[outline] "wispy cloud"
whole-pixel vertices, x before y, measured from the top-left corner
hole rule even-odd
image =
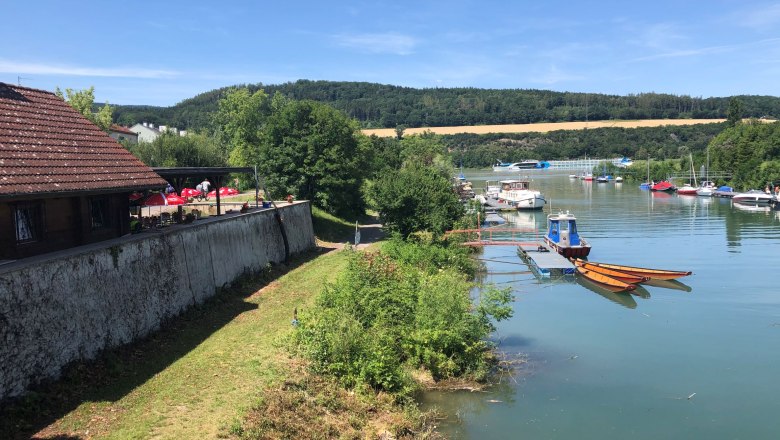
[[[0,72],[8,73],[27,74],[73,76],[96,77],[152,78],[171,78],[179,76],[179,72],[168,70],[159,70],[134,67],[127,67],[111,68],[67,65],[20,62],[11,60],[0,59]]]
[[[673,50],[668,51],[646,56],[634,58],[630,61],[644,61],[668,58],[690,57],[718,53],[732,52],[749,47],[776,43],[780,43],[780,38],[770,38],[741,44],[723,45],[698,48]]]
[[[737,17],[737,21],[740,25],[758,30],[775,30],[778,25],[780,25],[780,3],[775,4],[750,10],[743,13]]]
[[[340,46],[357,49],[363,52],[372,53],[389,53],[399,55],[408,55],[412,53],[417,44],[417,40],[411,36],[395,33],[372,33],[368,34],[341,34],[332,36],[333,40]]]

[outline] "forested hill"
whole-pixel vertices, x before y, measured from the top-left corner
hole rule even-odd
[[[279,85],[238,85],[254,91],[260,89],[271,95],[278,92],[297,100],[308,99],[327,103],[360,121],[365,128],[394,128],[400,125],[411,127],[509,124],[618,119],[726,118],[730,97],[702,98],[652,93],[623,96],[587,93],[557,92],[544,90],[524,89],[433,88],[421,89],[361,82],[340,82],[300,80]],[[133,106],[116,106],[114,110],[115,121],[125,126],[139,122],[149,122],[177,127],[181,129],[199,129],[207,126],[220,98],[230,88],[226,87],[201,94],[171,107]],[[780,98],[769,96],[738,96],[743,105],[743,117],[768,117],[780,118]]]

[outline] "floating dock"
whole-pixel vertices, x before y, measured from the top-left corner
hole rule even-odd
[[[575,273],[575,266],[568,260],[556,252],[552,248],[541,242],[534,243],[525,243],[518,246],[518,254],[522,257],[543,277],[549,277],[552,275],[567,275]]]

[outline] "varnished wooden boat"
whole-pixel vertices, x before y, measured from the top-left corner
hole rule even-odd
[[[606,287],[613,292],[622,292],[635,290],[636,286],[602,274],[601,274],[579,266],[576,267],[577,273],[581,275],[589,280]]]
[[[579,259],[574,260],[575,265],[619,280],[628,283],[633,284],[647,281],[651,278],[644,276],[636,275],[612,269],[591,264],[589,262]]]
[[[693,274],[689,271],[679,271],[636,267],[606,263],[588,262],[588,264],[596,266],[610,269],[634,275],[647,277],[651,279],[660,280],[670,280]]]

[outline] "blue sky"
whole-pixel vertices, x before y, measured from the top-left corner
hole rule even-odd
[[[0,30],[0,81],[29,86],[42,89],[96,87],[96,100],[119,104],[171,105],[202,92],[239,83],[275,84],[301,79],[375,82],[414,87],[528,88],[626,95],[645,91],[707,97],[743,94],[780,95],[780,1],[569,1],[336,1],[74,1],[4,0]]]

